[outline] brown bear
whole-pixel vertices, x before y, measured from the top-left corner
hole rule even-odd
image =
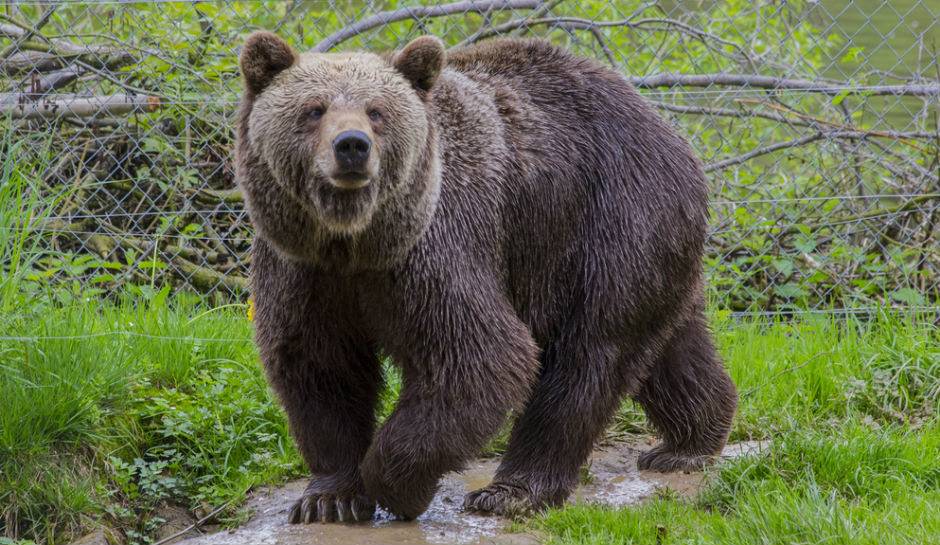
[[[422,37],[392,53],[298,54],[277,35],[261,32],[248,37],[239,60],[245,85],[237,131],[237,174],[256,234],[252,253],[252,280],[257,344],[270,383],[285,408],[291,432],[314,478],[289,513],[289,522],[364,520],[380,505],[399,517],[415,518],[427,508],[442,474],[461,468],[512,413],[518,416],[494,482],[464,498],[468,510],[500,513],[562,504],[578,481],[579,470],[626,394],[640,403],[664,440],[639,458],[639,468],[670,471],[699,467],[723,448],[738,400],[735,388],[717,356],[704,318],[701,261],[707,221],[706,179],[690,147],[617,73],[540,41],[498,40],[447,52],[438,38]],[[403,384],[395,410],[376,431],[375,408],[383,384],[379,359],[387,356],[402,369]]]

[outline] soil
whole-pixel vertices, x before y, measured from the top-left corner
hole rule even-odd
[[[293,481],[282,487],[258,492],[247,503],[253,515],[245,524],[236,529],[175,541],[173,545],[297,545],[315,543],[325,545],[410,545],[424,544],[531,545],[540,542],[538,536],[506,533],[508,521],[498,517],[481,516],[464,512],[461,505],[465,493],[488,484],[499,463],[499,458],[477,460],[462,472],[449,474],[442,479],[440,489],[428,510],[414,521],[395,521],[380,512],[371,523],[362,523],[291,525],[287,523],[287,509],[301,494],[306,485],[306,480]],[[666,488],[683,495],[692,496],[698,491],[704,476],[702,472],[665,474],[636,470],[637,455],[650,448],[649,444],[613,443],[598,448],[590,458],[588,476],[572,495],[568,501],[600,503],[614,506],[636,504]],[[761,451],[761,445],[757,443],[744,443],[727,446],[722,456],[730,458]]]

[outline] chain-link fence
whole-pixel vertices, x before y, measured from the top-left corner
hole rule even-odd
[[[611,66],[625,75],[691,140],[711,180],[713,209],[706,261],[713,303],[734,311],[855,311],[892,304],[936,309],[940,303],[940,61],[940,5],[934,0],[717,1],[489,0],[452,2],[346,1],[253,2],[104,1],[92,2],[4,2],[0,7],[0,118],[4,122],[2,153],[22,176],[33,207],[48,212],[2,228],[39,242],[43,252],[28,280],[83,294],[159,286],[228,298],[246,293],[251,229],[232,175],[233,117],[240,90],[236,53],[245,36],[258,28],[275,31],[301,50],[392,49],[417,36],[431,32],[456,48],[495,36],[540,36]]]

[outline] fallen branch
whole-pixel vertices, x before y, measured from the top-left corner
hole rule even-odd
[[[68,223],[58,219],[45,222],[39,226],[39,230],[51,232],[55,235],[69,235],[104,260],[115,260],[114,252],[121,248],[126,249],[131,248],[139,254],[141,259],[146,259],[154,252],[154,244],[157,244],[158,255],[172,264],[167,270],[195,288],[208,292],[220,284],[233,292],[246,291],[250,283],[246,277],[224,273],[199,265],[193,262],[219,263],[221,255],[205,255],[193,249],[154,242],[146,242],[112,227],[103,232],[88,231],[94,224],[90,218],[73,223]],[[128,268],[128,273],[134,272]]]
[[[528,18],[532,19],[541,17],[549,12],[563,0],[549,0],[534,10],[529,14]],[[509,34],[512,36],[520,36],[523,34],[524,28],[520,27],[514,32]]]
[[[464,1],[440,5],[407,7],[379,13],[375,15],[358,21],[330,35],[317,44],[311,51],[318,52],[327,52],[341,43],[368,30],[392,23],[410,19],[418,20],[455,14],[480,13],[511,9],[537,9],[543,4],[543,0],[490,0],[488,1]]]
[[[98,47],[89,47],[76,44],[66,40],[48,38],[31,27],[22,24],[0,13],[0,20],[5,20],[7,23],[0,23],[0,36],[13,40],[17,40],[25,36],[29,35],[37,38],[51,48],[64,54],[75,55],[82,55],[90,53],[97,54],[112,52],[114,48]],[[29,40],[23,42],[30,43]]]
[[[589,30],[597,41],[612,68],[617,69],[618,64],[614,55],[600,29],[592,26]]]
[[[618,65],[614,55],[600,29],[604,24],[594,24],[590,21],[572,18],[559,17],[557,18],[528,18],[515,20],[496,27],[492,27],[469,37],[453,47],[455,49],[474,43],[485,37],[496,35],[508,30],[520,30],[539,25],[552,24],[556,27],[569,31],[576,30],[588,30],[597,42],[611,66],[616,69]],[[550,5],[556,5],[559,1],[555,1]]]
[[[164,545],[184,535],[189,532],[202,526],[213,517],[221,512],[232,503],[233,500],[229,500],[208,514],[182,530],[176,533],[166,537],[152,544],[155,545]],[[244,496],[250,488],[250,487],[241,494]]]
[[[915,207],[925,202],[938,199],[938,194],[929,194],[916,196],[901,204],[877,209],[861,214],[831,218],[801,218],[799,224],[795,223],[776,231],[771,228],[770,233],[774,238],[775,246],[783,248],[779,238],[800,233],[816,233],[822,230],[840,225],[844,225],[862,222],[883,217],[893,217],[916,211]],[[731,231],[730,229],[722,232],[712,232],[709,236],[712,241],[711,245],[722,250],[718,257],[739,254],[752,253],[754,249],[746,244],[724,245],[720,243],[720,236]],[[765,247],[761,252],[766,252]]]
[[[21,51],[14,54],[0,63],[0,71],[9,76],[13,76],[25,72],[46,72],[61,69],[64,65],[60,57],[52,54],[35,51]]]
[[[136,58],[126,51],[112,47],[79,45],[63,39],[50,39],[33,28],[24,26],[0,13],[0,20],[6,20],[8,23],[0,23],[0,37],[5,37],[18,44],[18,51],[0,64],[4,72],[10,73],[15,70],[22,70],[30,51],[48,55],[58,60],[57,69],[68,64],[70,60],[77,59],[98,67],[112,69],[137,62]],[[52,66],[50,58],[44,57],[42,66]],[[27,35],[31,38],[24,39]],[[32,68],[27,66],[27,70]]]
[[[466,46],[488,36],[496,35],[508,30],[520,30],[539,25],[550,24],[567,31],[578,30],[588,30],[597,42],[611,66],[616,69],[618,65],[614,55],[600,29],[604,24],[595,24],[591,21],[567,17],[558,17],[556,18],[528,18],[515,20],[496,27],[492,27],[485,32],[478,33],[457,44],[454,48]]]
[[[0,116],[17,119],[54,118],[65,117],[88,118],[103,115],[120,115],[143,109],[154,112],[161,104],[160,98],[144,95],[107,95],[87,97],[60,95],[56,95],[56,99],[30,103],[29,93],[1,93],[0,98]]]
[[[118,78],[107,69],[102,69],[86,63],[79,59],[75,61],[75,65],[111,82],[125,90],[130,94],[137,94],[150,96],[154,100],[169,100],[167,96],[156,91],[144,89],[129,84],[125,81]]]
[[[739,99],[740,102],[757,104],[801,118],[806,121],[846,130],[860,130],[851,125],[833,122],[796,111],[790,108],[787,108],[761,100],[743,99]],[[902,137],[895,136],[899,133],[896,133],[873,130],[867,129],[868,134],[875,136],[883,136],[896,138],[903,143],[919,149],[922,149],[916,143],[906,140]],[[912,138],[933,138],[939,133],[910,132]],[[844,102],[839,104],[844,108]],[[852,120],[847,119],[848,123]]]
[[[191,195],[197,200],[211,204],[235,204],[244,202],[244,196],[239,187],[231,190],[200,189]]]
[[[66,68],[61,70],[57,70],[41,75],[43,76],[30,85],[30,92],[40,95],[44,95],[50,91],[61,88],[78,79],[83,73],[82,71],[74,68]]]
[[[684,114],[731,117],[743,119],[749,119],[753,117],[759,117],[790,125],[805,126],[814,126],[811,122],[799,118],[795,119],[776,114],[753,109],[743,109],[739,110],[723,108],[716,108],[693,106],[686,106],[658,101],[651,101],[654,107],[668,111]]]
[[[41,29],[47,24],[58,6],[53,5],[46,8],[40,17],[35,26],[26,29],[2,51],[0,51],[0,62],[8,58],[19,50],[23,44],[35,35],[40,33]]]
[[[769,154],[780,150],[801,146],[822,139],[834,140],[839,139],[862,139],[874,136],[894,138],[900,141],[909,138],[929,138],[935,135],[931,132],[896,132],[857,130],[826,132],[821,131],[796,139],[777,143],[753,150],[746,153],[704,166],[704,172],[708,173],[742,163],[759,156]]]
[[[561,16],[540,18],[530,17],[513,20],[496,26],[474,35],[460,43],[456,47],[464,46],[482,39],[512,31],[540,25],[552,25],[560,28],[586,30],[598,33],[601,28],[613,27],[636,28],[667,31],[669,28],[647,27],[652,23],[662,24],[676,28],[680,32],[690,34],[696,38],[703,41],[708,38],[722,44],[731,46],[740,49],[740,45],[723,39],[715,35],[672,19],[656,18],[635,19],[635,15],[625,19],[610,21],[598,21],[582,18]]]
[[[717,85],[722,86],[745,87],[780,91],[798,90],[833,95],[849,94],[871,96],[891,95],[896,96],[940,96],[940,83],[866,86],[860,85],[838,85],[809,80],[790,79],[756,75],[716,73],[699,75],[691,74],[666,74],[648,76],[631,76],[627,78],[636,88],[679,87],[709,87]]]
[[[223,285],[232,292],[245,292],[249,287],[249,282],[247,278],[231,275],[222,274],[212,269],[197,265],[178,255],[170,258],[174,266],[170,269],[195,288],[208,292],[216,288],[219,284]]]
[[[929,169],[920,165],[916,162],[910,160],[910,158],[892,150],[889,146],[876,139],[871,139],[870,142],[879,149],[880,156],[873,156],[873,158],[887,170],[886,163],[883,156],[888,156],[896,160],[905,168],[916,171],[923,180],[934,175]],[[934,135],[936,139],[940,139],[940,130]],[[896,172],[891,172],[897,176],[904,177]]]
[[[714,163],[705,166],[703,170],[707,173],[745,162],[759,156],[769,154],[779,150],[802,146],[803,145],[826,137],[826,133],[819,132],[790,141],[780,142],[760,148],[751,151],[737,156]]]

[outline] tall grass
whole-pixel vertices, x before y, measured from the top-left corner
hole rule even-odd
[[[929,316],[882,312],[870,318],[841,318],[818,314],[805,316],[798,320],[777,320],[770,323],[744,323],[723,319],[716,320],[717,339],[742,398],[733,434],[736,439],[766,437],[771,430],[785,432],[861,420],[883,425],[892,424],[917,425],[936,418],[940,396],[940,332]]]
[[[43,166],[38,158],[29,159],[23,152],[26,141],[11,142],[11,132],[7,132],[0,143],[2,151],[0,162],[0,274],[0,316],[8,315],[13,309],[25,303],[21,284],[29,273],[33,272],[33,265],[43,256],[41,241],[36,235],[38,222],[50,214],[61,195],[57,197],[44,196],[30,173],[35,172]]]
[[[251,327],[242,309],[234,308],[207,314],[194,307],[168,302],[152,303],[138,297],[119,297],[116,302],[94,301],[94,305],[50,305],[10,321],[10,326],[0,337],[0,465],[0,535],[49,542],[101,522],[129,530],[133,542],[153,530],[150,512],[163,502],[181,503],[186,507],[213,505],[239,497],[251,486],[298,473],[302,466],[289,440],[283,415],[268,391],[251,340]]]

